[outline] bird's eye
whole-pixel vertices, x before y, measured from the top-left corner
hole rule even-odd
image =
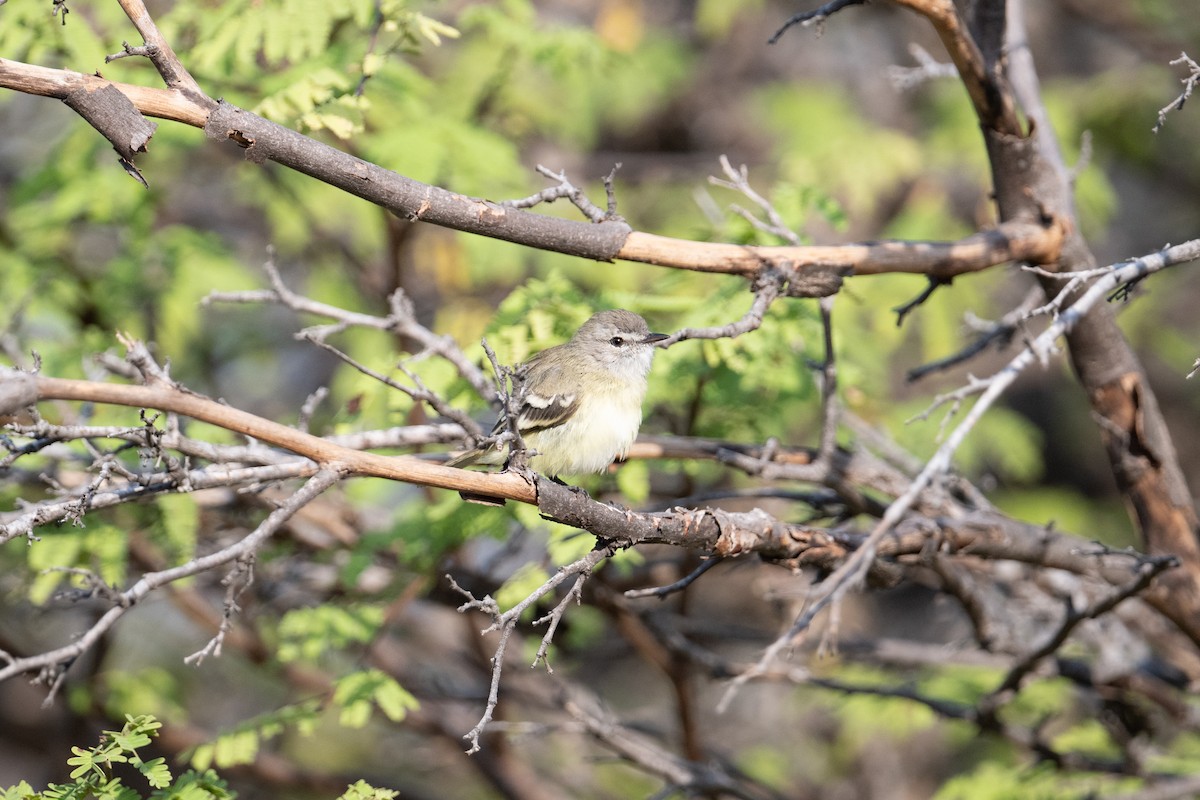
[[[624,345],[625,341],[621,336],[617,336],[610,339],[610,344],[616,347],[620,347]]]

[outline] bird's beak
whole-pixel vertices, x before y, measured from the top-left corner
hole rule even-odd
[[[669,335],[661,333],[651,333],[643,338],[642,343],[651,344],[655,344],[671,337]]]

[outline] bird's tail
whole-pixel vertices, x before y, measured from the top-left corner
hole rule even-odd
[[[445,463],[445,466],[449,467],[462,468],[477,463],[483,454],[483,450],[473,449],[452,458]]]

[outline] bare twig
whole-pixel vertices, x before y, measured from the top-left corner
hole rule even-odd
[[[225,639],[232,627],[235,614],[241,610],[237,602],[239,597],[253,582],[253,566],[256,557],[253,550],[236,559],[230,572],[221,582],[226,588],[221,620],[216,633],[202,649],[186,657],[183,662],[199,666],[209,656],[220,657]]]
[[[761,230],[770,233],[791,244],[799,246],[801,242],[799,235],[788,226],[772,203],[755,191],[750,183],[748,167],[742,163],[736,170],[726,155],[722,154],[719,158],[719,162],[727,178],[722,179],[710,176],[709,183],[738,191],[756,204],[768,216],[766,221],[760,220],[746,210],[735,207],[736,211]]]
[[[126,45],[127,54],[144,55],[150,59],[168,88],[204,101],[208,104],[213,104],[184,66],[166,39],[161,33],[142,0],[118,0],[119,4],[147,45],[143,48],[130,48]],[[127,53],[132,49],[140,50],[136,53]]]
[[[830,16],[846,7],[865,4],[868,0],[832,0],[813,10],[795,14],[787,19],[776,31],[768,41],[769,44],[775,44],[787,30],[796,25],[800,25],[804,27],[819,26]]]
[[[307,433],[313,416],[316,412],[317,408],[329,395],[329,389],[325,386],[321,386],[309,395],[301,406],[297,421],[297,428]]]
[[[925,288],[914,298],[892,309],[897,316],[896,323],[897,327],[901,327],[907,315],[927,301],[939,287],[950,286],[951,280],[930,276]]]
[[[995,707],[1019,688],[1024,680],[1041,660],[1058,651],[1075,629],[1083,622],[1099,618],[1126,600],[1146,590],[1154,579],[1163,572],[1179,565],[1178,559],[1173,556],[1144,558],[1140,561],[1136,577],[1123,586],[1117,587],[1085,608],[1077,610],[1069,603],[1062,621],[1043,643],[1030,651],[1013,665],[999,685],[991,693],[982,706],[994,713]]]
[[[463,737],[469,742],[468,755],[480,750],[480,738],[492,719],[499,697],[500,679],[503,668],[504,657],[511,634],[524,611],[571,577],[576,577],[577,582],[559,608],[563,609],[581,585],[580,581],[592,572],[598,564],[616,551],[616,545],[610,545],[593,550],[581,559],[562,567],[549,579],[508,611],[501,613],[494,599],[489,596],[480,599],[458,585],[451,576],[447,576],[453,589],[466,597],[468,601],[459,607],[459,611],[478,610],[489,616],[493,622],[483,633],[498,631],[501,636],[492,659],[492,671],[489,695],[484,712],[477,725]],[[548,617],[552,623],[539,649],[535,664],[544,657],[548,641],[555,631],[561,611],[558,609]]]
[[[1001,350],[1009,345],[1022,323],[1030,318],[1043,295],[1039,288],[1033,286],[1019,305],[994,322],[986,322],[969,313],[965,315],[966,323],[977,332],[977,336],[971,344],[948,356],[909,370],[906,374],[907,381],[914,382],[932,373],[947,370],[968,361],[994,344]]]
[[[822,324],[825,355],[819,367],[821,379],[822,417],[821,437],[818,452],[818,462],[827,463],[832,459],[836,448],[840,406],[837,397],[837,375],[833,336],[832,313],[835,296],[820,297],[818,301]]]
[[[615,212],[616,204],[613,189],[613,178],[620,165],[616,165],[605,179],[605,183],[608,206],[607,210],[600,208],[588,199],[583,190],[575,186],[566,176],[565,170],[555,172],[544,166],[539,164],[536,169],[542,176],[559,181],[556,185],[524,198],[501,202],[502,206],[519,209],[531,208],[542,203],[548,203],[565,198],[570,200],[584,215],[587,219],[594,223],[609,221],[617,221],[621,219]]]
[[[667,750],[649,738],[622,725],[598,707],[594,699],[577,692],[564,700],[564,708],[592,738],[633,765],[666,781],[668,786],[654,796],[664,798],[677,795],[688,797],[731,797],[743,800],[764,800],[781,797],[774,792],[742,775],[732,773],[719,763],[709,761],[704,763],[689,761]]]
[[[447,359],[481,397],[488,398],[491,386],[483,372],[468,358],[451,337],[437,335],[417,321],[411,300],[398,288],[389,298],[390,314],[384,317],[352,312],[307,298],[292,291],[285,284],[276,265],[274,248],[268,248],[268,257],[263,267],[271,283],[271,290],[235,292],[212,292],[200,301],[205,305],[216,303],[277,303],[298,312],[313,314],[335,320],[337,325],[323,332],[327,334],[348,326],[366,327],[388,332],[417,341],[426,351]]]
[[[766,314],[772,303],[781,295],[783,280],[779,275],[773,279],[759,280],[754,289],[754,299],[750,307],[740,319],[723,325],[700,328],[685,328],[678,330],[660,343],[660,347],[667,348],[681,341],[693,339],[710,339],[733,338],[758,329],[763,323]]]
[[[330,353],[356,370],[389,387],[401,392],[416,401],[426,403],[437,413],[453,421],[474,437],[482,435],[482,430],[470,415],[454,407],[426,386],[420,378],[400,365],[396,366],[414,383],[416,388],[406,386],[368,367],[340,349],[324,341],[324,332],[309,328],[295,334],[296,338],[306,341]]]
[[[624,597],[632,599],[646,597],[656,597],[661,599],[687,588],[702,575],[725,559],[719,558],[710,558],[704,560],[691,572],[686,576],[666,586],[628,590],[624,593]]]
[[[238,542],[215,552],[169,569],[145,574],[131,587],[114,598],[114,605],[70,644],[31,657],[11,658],[0,670],[0,682],[19,674],[39,669],[55,674],[61,673],[80,655],[90,649],[129,609],[155,589],[181,579],[204,572],[252,554],[301,508],[344,477],[337,470],[320,470],[298,491],[292,495],[249,534]]]
[[[957,68],[951,63],[939,62],[935,59],[922,47],[914,42],[909,44],[908,50],[919,66],[913,67],[906,67],[895,65],[888,67],[887,74],[894,88],[898,91],[907,91],[935,79],[954,78],[957,74]]]
[[[1166,106],[1159,110],[1157,117],[1158,121],[1152,129],[1155,134],[1163,127],[1170,112],[1181,110],[1194,91],[1197,84],[1200,80],[1200,65],[1188,56],[1186,52],[1182,52],[1178,58],[1169,62],[1170,66],[1186,65],[1190,73],[1184,78],[1180,79],[1185,87],[1179,96]]]

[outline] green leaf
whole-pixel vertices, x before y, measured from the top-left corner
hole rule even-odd
[[[135,763],[138,769],[144,776],[149,784],[154,788],[165,788],[171,784],[171,773],[169,767],[165,764],[165,759],[160,757],[149,761]]]
[[[377,706],[391,721],[401,721],[410,711],[420,707],[416,699],[389,676],[378,670],[366,670],[345,676],[337,682],[333,697],[334,704],[341,708],[339,720],[342,725],[354,728],[361,728],[369,721],[372,709]]]
[[[35,792],[33,789],[26,781],[22,780],[16,785],[0,791],[0,800],[40,800],[45,795]]]
[[[184,756],[195,769],[205,770],[214,764],[222,767],[254,761],[262,742],[272,739],[290,728],[302,734],[310,733],[321,710],[320,700],[311,699],[305,701],[284,706],[246,721],[234,729],[223,733],[213,741],[196,747]]]
[[[218,767],[226,767],[253,763],[259,751],[260,739],[258,732],[254,730],[243,729],[220,736],[214,743],[213,760]]]
[[[327,605],[290,611],[281,619],[278,630],[280,637],[278,652],[280,660],[286,662],[301,660],[315,662],[334,650],[369,641],[375,634],[383,620],[383,608],[364,604],[345,607]]]
[[[189,770],[181,775],[171,787],[152,793],[148,800],[233,800],[236,794],[228,790],[226,782],[218,777],[214,772],[207,770],[200,772]]]
[[[106,773],[103,767],[96,763],[96,756],[92,751],[83,749],[73,745],[71,749],[75,756],[67,759],[67,765],[76,767],[70,774],[71,779],[77,779],[86,774],[90,773],[98,777],[104,777]]]
[[[373,787],[361,779],[348,787],[346,792],[341,795],[337,800],[392,800],[400,796],[398,791]]]

